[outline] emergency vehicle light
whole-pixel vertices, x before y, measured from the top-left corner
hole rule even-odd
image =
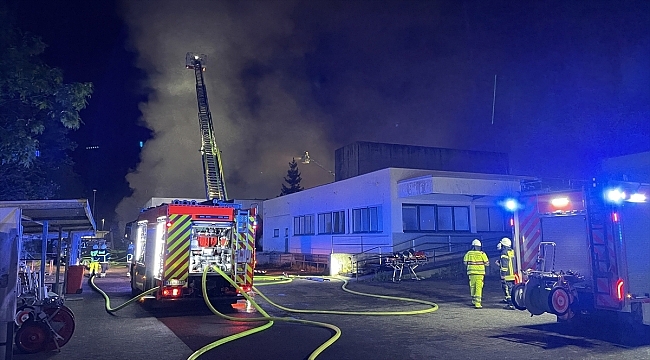
[[[173,286],[169,286],[171,287],[164,287],[162,291],[162,296],[165,297],[178,297],[182,295],[182,291],[181,287]]]
[[[612,218],[613,222],[617,223],[619,220],[618,213],[614,212],[613,214],[612,212]]]
[[[623,300],[624,294],[624,283],[622,279],[618,279],[617,283],[616,284],[616,295],[618,300],[621,301]]]
[[[629,202],[640,203],[646,202],[646,195],[641,193],[633,193],[635,194],[631,194],[628,200]]]
[[[251,291],[252,287],[251,285],[244,285],[240,286],[241,290],[245,293],[247,293]],[[237,290],[238,292],[240,291],[238,290]]]
[[[606,199],[611,202],[618,203],[619,203],[626,198],[626,196],[625,192],[624,192],[619,189],[611,189],[607,191],[606,195]]]
[[[556,208],[563,208],[570,204],[568,203],[570,202],[568,197],[556,197],[558,198],[553,198],[551,201],[552,206],[553,206]]]
[[[504,201],[503,205],[507,210],[512,211],[516,211],[519,206],[516,200],[514,199],[506,199],[508,200]]]

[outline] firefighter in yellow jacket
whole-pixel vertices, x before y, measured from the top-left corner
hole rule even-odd
[[[500,258],[496,260],[496,264],[500,269],[500,274],[502,289],[504,293],[504,301],[506,304],[505,309],[513,310],[514,308],[511,296],[513,287],[515,282],[514,263],[514,251],[512,248],[512,243],[510,239],[503,237],[497,246],[497,249],[501,251]]]
[[[490,265],[487,255],[481,250],[482,245],[479,239],[474,239],[471,244],[473,248],[464,255],[463,262],[467,268],[467,273],[469,278],[470,290],[473,304],[475,308],[482,308],[481,301],[482,303],[482,291],[484,283],[485,267]]]

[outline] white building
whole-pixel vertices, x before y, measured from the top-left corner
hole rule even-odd
[[[291,194],[264,201],[263,216],[263,238],[264,250],[300,254],[328,254],[391,253],[408,249],[429,250],[446,242],[450,248],[455,244],[468,245],[473,238],[494,239],[511,235],[510,217],[501,204],[508,197],[517,196],[520,191],[520,182],[531,177],[395,168],[386,168]]]

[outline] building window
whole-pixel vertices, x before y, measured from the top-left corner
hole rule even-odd
[[[274,229],[273,232],[273,237],[275,238],[279,237],[279,229]]]
[[[382,232],[383,230],[382,216],[381,205],[376,207],[370,207],[354,209],[352,211],[352,232],[357,233]]]
[[[436,231],[435,205],[416,205],[404,204],[402,208],[403,231]]]
[[[304,215],[295,217],[294,218],[294,235],[314,235],[314,224],[313,226],[314,219],[313,215]]]
[[[478,232],[483,231],[501,232],[505,231],[506,227],[506,217],[501,207],[480,207],[476,206],[476,227]]]
[[[336,211],[334,212],[322,213],[318,214],[318,234],[345,234],[345,211]]]
[[[443,231],[470,231],[469,220],[469,207],[440,206],[437,206],[437,220],[438,230]]]

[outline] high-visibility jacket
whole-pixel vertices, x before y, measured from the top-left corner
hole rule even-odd
[[[514,250],[506,248],[503,248],[501,253],[499,262],[500,268],[500,276],[502,280],[509,281],[515,281],[514,266]]]
[[[93,262],[97,262],[99,261],[98,252],[100,250],[92,250],[90,251],[91,261]]]
[[[107,250],[103,249],[99,249],[97,255],[99,263],[100,262],[108,262],[108,254]]]
[[[467,266],[467,275],[485,275],[485,266],[489,265],[489,262],[487,256],[483,251],[477,250],[470,250],[464,255],[463,261]]]

